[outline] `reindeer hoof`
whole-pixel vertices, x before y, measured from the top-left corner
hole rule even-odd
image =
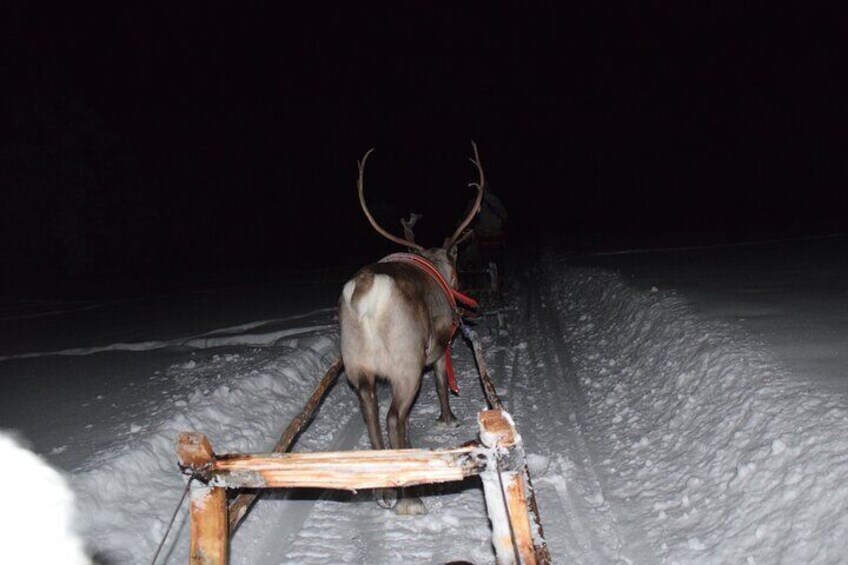
[[[398,501],[395,507],[396,514],[401,515],[408,516],[423,515],[427,514],[427,509],[422,500],[418,497],[405,497]]]
[[[460,423],[458,419],[451,413],[447,418],[441,415],[438,421],[439,425],[449,428],[454,428],[459,427]]]
[[[388,488],[384,489],[374,489],[374,496],[375,500],[380,507],[384,509],[394,509],[398,503],[398,497],[396,489]]]

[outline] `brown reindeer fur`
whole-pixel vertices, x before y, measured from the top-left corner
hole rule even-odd
[[[392,400],[386,423],[390,447],[394,449],[409,448],[408,429],[408,414],[420,387],[423,372],[427,366],[434,365],[441,408],[441,422],[453,426],[455,418],[450,410],[445,368],[445,350],[453,332],[454,312],[439,285],[427,274],[413,265],[389,262],[372,264],[363,268],[345,285],[340,302],[341,352],[348,380],[358,395],[373,449],[385,448],[380,427],[375,382],[380,378],[389,382],[392,392]],[[435,264],[446,279],[455,285],[456,276],[452,261],[443,249],[435,249],[424,253]],[[404,497],[398,502],[397,512],[415,514],[424,512],[423,503],[413,497]]]

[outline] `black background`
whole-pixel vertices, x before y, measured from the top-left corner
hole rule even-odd
[[[845,17],[837,11],[759,6],[715,8],[687,3],[661,6],[642,3],[567,6],[544,10],[516,5],[415,3],[304,10],[286,5],[268,13],[235,5],[97,10],[71,6],[63,13],[33,8],[8,12],[3,24],[2,141],[0,145],[0,232],[5,292],[120,292],[210,280],[273,277],[284,271],[366,261],[394,248],[369,228],[358,207],[355,190],[356,162],[369,147],[376,147],[366,174],[366,195],[386,227],[400,233],[398,219],[414,209],[425,216],[416,232],[421,243],[437,245],[461,218],[471,193],[470,139],[477,140],[490,187],[510,209],[510,242],[553,240],[572,248],[703,243],[835,233],[846,230]]]

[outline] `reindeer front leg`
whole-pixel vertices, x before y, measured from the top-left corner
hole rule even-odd
[[[441,410],[439,421],[443,424],[450,427],[455,427],[459,425],[459,421],[451,411],[449,400],[450,391],[447,382],[446,357],[443,356],[434,363],[434,372],[436,384]]]

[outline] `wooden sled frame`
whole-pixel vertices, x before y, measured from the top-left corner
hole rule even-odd
[[[473,330],[463,327],[463,334],[472,345],[485,395],[492,409],[478,413],[479,439],[456,448],[433,450],[414,449],[349,451],[314,453],[286,453],[310,419],[342,368],[340,360],[333,363],[301,412],[289,425],[271,454],[216,454],[205,435],[195,432],[182,432],[176,445],[180,468],[190,476],[190,565],[225,565],[228,561],[230,535],[264,488],[320,488],[356,491],[362,489],[387,488],[460,481],[475,475],[480,475],[492,531],[496,559],[499,564],[546,564],[550,561],[520,436],[510,415],[503,408],[487,369],[480,342]],[[238,495],[228,506],[226,490],[243,488],[258,489],[255,493]]]

